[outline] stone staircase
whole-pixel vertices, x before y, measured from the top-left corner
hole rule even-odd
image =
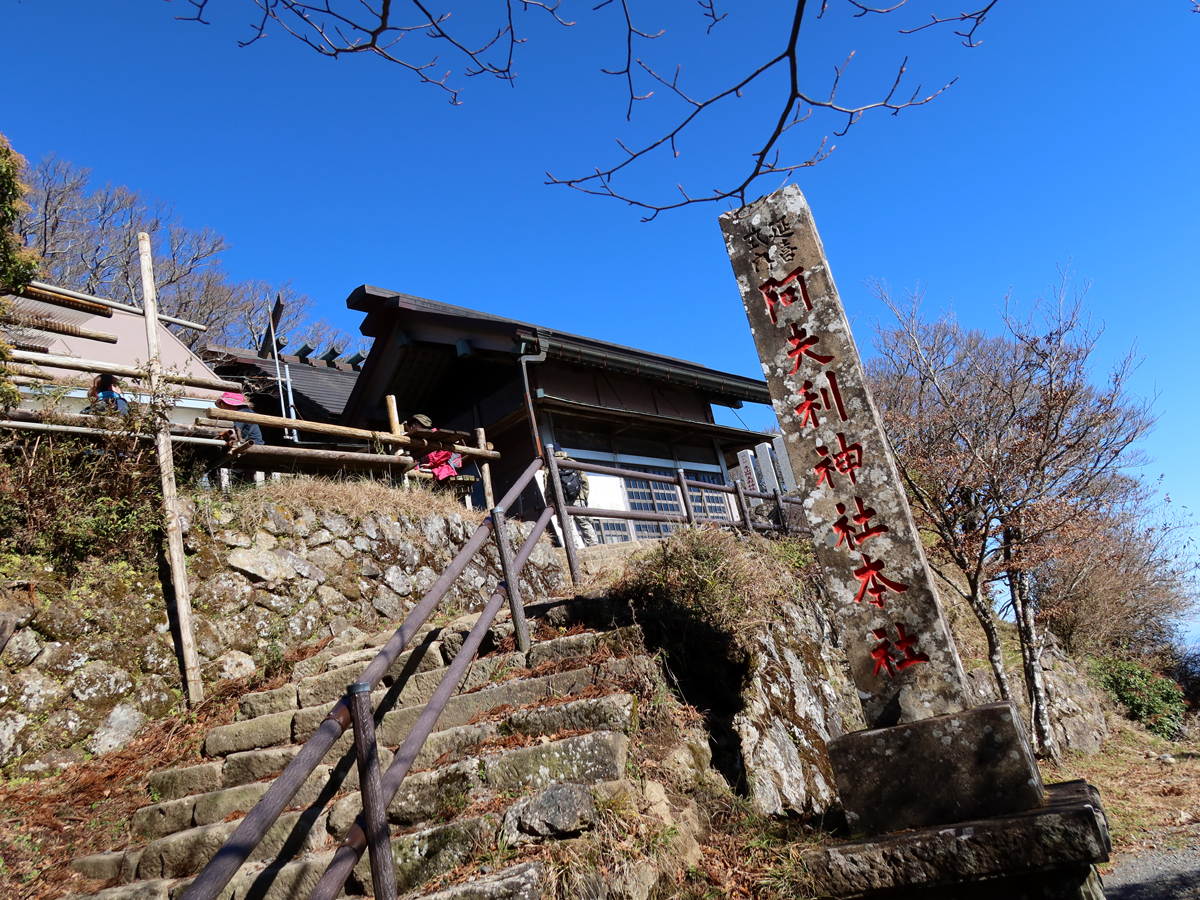
[[[575,598],[526,607],[534,640],[527,654],[513,652],[512,626],[505,612],[498,618],[388,811],[399,893],[432,898],[532,898],[540,896],[544,861],[475,866],[469,879],[430,893],[420,893],[429,880],[482,856],[513,861],[510,848],[577,836],[596,824],[596,793],[625,778],[631,735],[638,723],[638,696],[661,681],[657,663],[646,654],[639,627],[606,607],[601,599]],[[132,817],[133,847],[74,860],[72,867],[86,877],[110,882],[93,900],[180,900],[186,889],[377,652],[392,632],[369,637],[352,629],[346,637],[294,666],[290,684],[240,697],[238,720],[208,733],[201,764],[153,773],[148,780],[148,803]],[[223,900],[301,900],[310,892],[361,809],[352,733],[345,733],[222,893]],[[465,616],[442,626],[423,629],[373,693],[382,767],[388,765],[463,642],[476,616]],[[369,862],[365,853],[345,887],[346,896],[372,896]]]

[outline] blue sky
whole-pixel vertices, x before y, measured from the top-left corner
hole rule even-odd
[[[31,160],[52,152],[93,169],[95,180],[124,183],[175,203],[188,225],[208,225],[228,235],[227,267],[235,276],[287,281],[318,300],[323,314],[349,330],[359,324],[342,303],[354,286],[370,283],[695,360],[716,368],[755,376],[759,369],[711,204],[667,214],[646,225],[626,206],[543,185],[545,171],[574,175],[619,159],[615,138],[635,142],[657,133],[681,108],[661,90],[625,123],[623,84],[598,72],[623,62],[618,10],[565,0],[568,30],[532,10],[516,20],[529,41],[519,48],[516,85],[461,77],[462,62],[444,54],[440,63],[465,90],[462,107],[376,58],[323,59],[279,32],[242,50],[254,10],[249,0],[214,0],[210,27],[174,21],[184,1],[0,0],[0,34],[5,37],[6,89],[0,96],[0,129]],[[968,51],[945,27],[903,37],[898,28],[959,7],[922,4],[891,15],[854,19],[834,0],[825,19],[805,22],[803,78],[815,93],[826,91],[833,66],[854,50],[841,99],[876,100],[907,53],[913,85],[959,81],[927,107],[863,118],[822,165],[798,172],[861,346],[884,311],[866,292],[865,279],[882,278],[899,290],[922,282],[931,311],[950,302],[963,322],[994,329],[1006,293],[1025,306],[1055,282],[1057,265],[1069,265],[1090,288],[1093,318],[1104,325],[1101,366],[1136,344],[1145,358],[1133,388],[1157,398],[1158,428],[1145,447],[1174,505],[1200,509],[1194,470],[1199,268],[1200,19],[1184,0],[1134,4],[1002,0],[980,32],[982,46]],[[791,16],[788,2],[718,3],[730,15],[707,35],[696,3],[644,4],[643,28],[667,33],[634,51],[665,73],[682,61],[682,84],[698,94],[724,84],[782,47]],[[670,196],[681,180],[697,195],[739,173],[777,109],[778,80],[752,91],[683,137],[679,159],[658,158],[624,183],[640,195]],[[786,146],[805,157],[841,122],[813,117]],[[768,424],[769,410],[748,406],[740,412],[750,428]],[[413,40],[415,57],[437,49]]]

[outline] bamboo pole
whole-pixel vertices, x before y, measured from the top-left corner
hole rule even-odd
[[[111,374],[116,376],[142,380],[149,380],[149,371],[135,367],[65,356],[14,350],[11,354],[12,359],[17,362],[29,363],[75,371],[81,371],[96,374]],[[211,378],[162,372],[160,363],[159,379],[164,382],[224,391],[230,390],[241,391],[243,387],[237,383]]]
[[[161,476],[169,562],[180,636],[180,645],[188,704],[193,707],[202,701],[204,693],[194,635],[178,498],[176,489],[169,419],[162,414],[156,437],[156,450]],[[158,331],[159,324],[150,240],[148,233],[138,233],[138,241],[148,353],[147,370],[152,398],[157,398],[162,377]]]
[[[500,459],[499,452],[467,446],[457,443],[447,443],[395,434],[324,423],[289,419],[237,410],[230,410],[213,407],[204,413],[211,419],[251,423],[273,427],[288,427],[312,433],[349,437],[382,443],[428,450],[447,449],[467,457],[491,459]]]
[[[95,296],[44,283],[33,281],[25,290],[26,294],[32,289],[52,297],[72,299],[99,306],[101,311],[95,314],[112,317],[112,308],[144,316],[144,311],[136,306],[122,303],[105,298]],[[172,324],[202,332],[208,331],[207,326],[175,317],[159,314],[158,321],[168,324]],[[43,300],[41,296],[33,298]]]
[[[119,340],[116,335],[105,332],[96,331],[71,324],[58,322],[45,318],[27,315],[15,314],[8,314],[0,318],[1,322],[19,327],[114,344]]]
[[[55,377],[51,374],[43,371],[35,366],[24,365],[7,361],[0,365],[0,374],[11,375],[20,375],[25,377],[42,381],[53,381]]]

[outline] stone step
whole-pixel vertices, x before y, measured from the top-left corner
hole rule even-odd
[[[326,671],[306,677],[295,683],[271,690],[246,694],[239,702],[239,711],[243,720],[305,708],[323,706],[336,702],[344,693],[347,685],[355,680],[378,654],[378,649],[371,647],[334,656],[326,662]],[[606,632],[594,632],[565,636],[535,643],[526,657],[516,654],[509,655],[509,664],[532,669],[549,662],[591,655],[604,645],[614,649],[637,644],[641,633],[635,627]],[[453,657],[449,644],[434,640],[404,652],[384,676],[383,683],[388,688],[400,681],[407,686],[436,686]],[[405,698],[405,706],[417,701]],[[428,676],[413,680],[416,675]]]
[[[463,806],[472,794],[515,792],[541,789],[552,783],[592,784],[619,779],[623,775],[629,738],[621,732],[603,731],[465,759],[439,769],[410,776],[389,806],[389,818],[394,824],[413,825]],[[249,862],[279,869],[307,854],[331,848],[333,839],[343,836],[362,807],[357,792],[330,806],[332,795],[308,810],[284,813],[250,856]],[[143,848],[126,852],[119,868],[127,880],[179,879],[197,874],[238,826],[237,820],[189,828],[152,840]],[[408,890],[421,882],[413,882],[402,889]]]
[[[283,728],[273,731],[262,729],[250,735],[242,744],[257,744],[259,740],[277,739],[281,746],[231,752],[222,759],[189,767],[152,773],[148,778],[148,787],[152,797],[161,802],[239,786],[279,773],[300,749],[290,741],[291,734],[285,736]],[[475,714],[507,703],[516,707],[539,701],[553,691],[561,695],[578,692],[578,673],[560,673],[554,676],[503,683],[490,690],[502,689],[502,694],[488,694],[470,701],[451,701],[456,710],[448,710],[439,721],[441,731],[462,726]],[[353,738],[347,733],[334,748],[326,762],[334,766],[349,751]],[[325,714],[324,710],[301,721],[300,735],[307,739],[316,730]],[[611,675],[625,675],[629,670],[628,665],[610,666]],[[448,749],[447,745],[432,755],[424,754],[421,759],[431,762]],[[246,739],[245,727],[235,729],[237,739]],[[404,716],[410,727],[416,717],[405,711]],[[432,749],[440,739],[436,731],[430,738]],[[649,665],[643,656],[641,666]],[[230,728],[249,724],[235,723]],[[223,733],[222,740],[231,743]]]
[[[152,840],[186,829],[222,822],[231,815],[247,813],[270,786],[269,779],[281,772],[300,747],[291,747],[231,754],[224,762],[224,771],[210,776],[212,763],[203,765],[192,783],[218,784],[218,790],[186,794],[142,807],[132,816],[131,829],[135,839]],[[498,735],[551,735],[566,731],[629,731],[634,720],[634,698],[628,694],[613,695],[515,711],[494,722],[467,725],[433,733],[415,762],[416,771],[432,765],[447,754],[455,754]],[[353,749],[349,749],[334,765],[318,765],[292,802],[293,807],[309,806],[324,792],[358,791],[358,772]],[[188,769],[160,773],[155,785],[168,792],[189,783]],[[380,763],[385,771],[394,754],[385,746],[380,748]]]
[[[575,693],[586,683],[587,667],[535,678],[516,679],[485,687],[498,680],[514,667],[516,653],[475,660],[460,685],[460,693],[452,697],[439,722],[444,728],[464,724],[473,716],[497,705],[522,706],[555,693]],[[205,754],[210,757],[227,756],[235,753],[305,742],[314,734],[334,704],[266,715],[213,728],[205,740]],[[414,674],[404,685],[372,693],[372,701],[376,708],[383,704],[399,707],[384,715],[382,727],[388,734],[379,738],[383,744],[399,745],[440,681],[443,669]],[[342,739],[346,746],[335,744],[334,756],[340,757],[353,740],[348,731]]]
[[[430,893],[413,893],[408,895],[402,900],[540,900],[542,893],[543,864],[537,861],[518,864],[473,880]]]

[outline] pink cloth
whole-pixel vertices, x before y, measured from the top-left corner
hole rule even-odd
[[[437,481],[442,481],[457,474],[457,470],[461,467],[461,458],[460,454],[444,450],[437,450],[429,453],[425,458],[425,462]]]

